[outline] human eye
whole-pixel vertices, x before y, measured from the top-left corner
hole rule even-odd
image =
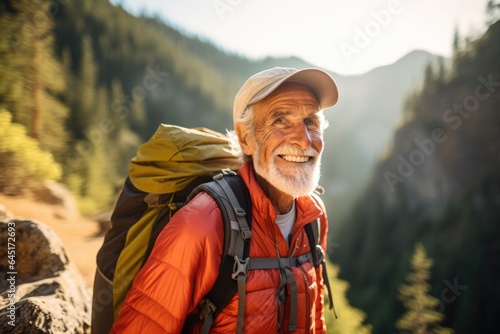
[[[281,110],[276,110],[272,115],[272,123],[276,125],[282,125],[286,123],[286,121],[287,113]]]
[[[315,127],[319,126],[319,120],[315,118],[307,118],[304,120],[304,124],[309,127]]]
[[[283,117],[279,117],[279,118],[274,119],[274,122],[272,123],[277,124],[284,124],[285,122],[284,118]]]

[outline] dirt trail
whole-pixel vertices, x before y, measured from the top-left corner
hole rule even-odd
[[[99,228],[98,223],[90,219],[82,217],[71,219],[61,218],[61,207],[42,203],[26,198],[11,197],[0,194],[0,203],[4,206],[6,211],[11,213],[17,219],[26,219],[43,222],[51,228],[59,237],[62,241],[69,259],[75,264],[86,281],[89,288],[92,288],[94,275],[96,266],[95,261],[97,252],[102,244],[103,236],[98,236]]]

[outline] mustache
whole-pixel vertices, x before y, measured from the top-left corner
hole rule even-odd
[[[288,144],[284,144],[277,147],[273,153],[276,155],[290,155],[303,156],[316,157],[320,155],[320,151],[319,153],[314,147],[310,147],[305,150],[303,150],[293,145]]]

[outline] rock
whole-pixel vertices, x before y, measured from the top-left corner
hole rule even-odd
[[[0,250],[0,271],[2,275],[0,286],[1,297],[0,302],[0,333],[90,333],[90,314],[91,296],[84,280],[74,265],[70,263],[60,240],[44,223],[22,220],[11,220],[6,222],[0,222],[0,239],[8,241]]]
[[[13,217],[11,213],[4,208],[6,207],[2,204],[0,204],[0,221],[6,221],[12,219]]]
[[[69,190],[63,185],[59,183],[51,181],[46,183],[42,186],[38,187],[32,191],[34,198],[38,201],[53,205],[58,205],[61,209],[56,212],[57,217],[63,219],[68,219],[75,218],[79,216],[79,212],[76,200]]]

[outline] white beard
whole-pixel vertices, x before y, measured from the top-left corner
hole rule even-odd
[[[317,188],[320,177],[321,154],[312,147],[306,150],[302,150],[290,145],[285,144],[278,147],[274,152],[269,166],[262,166],[259,159],[260,153],[260,148],[257,149],[253,157],[254,163],[254,168],[257,173],[278,190],[295,198],[311,194]],[[313,164],[309,163],[295,163],[289,168],[277,168],[276,159],[282,159],[276,156],[285,154],[292,155],[306,155],[313,156],[315,160]]]

